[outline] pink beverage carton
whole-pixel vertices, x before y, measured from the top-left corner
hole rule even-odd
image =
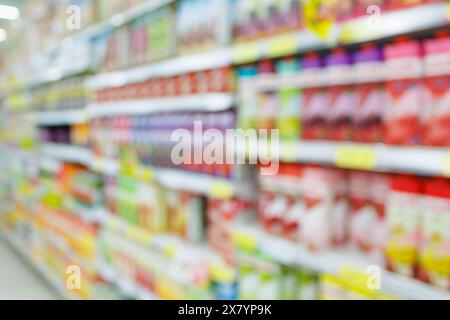
[[[331,221],[332,242],[334,246],[340,246],[346,243],[348,236],[348,218],[349,206],[348,189],[349,187],[347,182],[348,178],[346,171],[336,169],[333,172],[334,199],[332,208],[331,213],[330,221]]]
[[[355,86],[341,83],[348,83],[349,75],[353,74],[352,59],[351,55],[339,48],[334,50],[326,59],[326,70],[327,78],[333,85],[328,88],[329,104],[327,111],[327,121],[329,128],[327,134],[327,138],[331,140],[350,140],[353,130],[353,119],[356,109],[356,105]]]
[[[423,70],[422,53],[422,47],[420,42],[416,40],[402,39],[398,39],[395,43],[385,46],[384,50],[384,54],[386,61],[386,69],[388,80],[386,84],[388,99],[388,103],[385,118],[385,142],[391,144],[407,145],[416,144],[421,141],[420,130],[420,118],[423,111],[424,99],[424,95],[423,84],[421,78]]]
[[[413,277],[416,275],[418,262],[419,252],[421,245],[421,228],[423,224],[423,208],[422,179],[411,176],[399,175],[392,178],[390,189],[386,204],[386,214],[388,230],[388,237],[385,250],[388,270],[393,271],[406,276]]]
[[[425,89],[427,93],[427,100],[426,104],[427,108],[423,120],[423,143],[427,145],[436,146],[450,146],[450,36],[447,33],[440,35],[434,39],[426,40],[424,44],[425,54],[425,62],[426,84]]]
[[[385,260],[384,249],[386,245],[388,237],[388,230],[385,209],[386,200],[389,194],[391,175],[380,173],[373,173],[370,182],[371,186],[370,190],[371,202],[376,211],[376,219],[372,229],[370,244],[369,248],[372,258],[376,259],[376,263],[381,266],[385,266]]]
[[[355,171],[350,173],[350,184],[349,188],[350,194],[350,239],[352,243],[364,251],[368,251],[371,247],[372,233],[377,220],[377,212],[372,202],[371,185],[369,182],[372,177],[371,173]]]
[[[446,290],[450,290],[450,181],[442,178],[436,178],[426,182],[425,189],[423,220],[421,236],[422,240],[420,251],[419,278],[431,284]]]
[[[300,235],[300,241],[313,251],[319,251],[330,247],[332,238],[330,219],[334,198],[334,192],[333,179],[330,169],[310,166],[304,169],[302,183],[304,190],[304,200],[305,206],[303,215],[301,220]]]
[[[309,140],[316,140],[325,138],[326,134],[327,125],[325,117],[327,113],[328,103],[328,98],[324,88],[319,85],[324,76],[323,72],[323,61],[317,54],[309,54],[301,59],[302,73],[302,82],[307,83],[302,95],[303,119],[302,138]]]
[[[380,73],[383,69],[383,58],[381,49],[369,44],[362,47],[354,56],[354,63],[356,82],[356,95],[357,107],[354,119],[354,125],[353,140],[359,142],[375,143],[383,141],[383,120],[385,108],[387,102],[384,84],[381,80],[383,75]]]

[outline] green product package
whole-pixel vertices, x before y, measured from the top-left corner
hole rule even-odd
[[[286,140],[298,139],[301,132],[301,122],[302,108],[301,103],[302,101],[300,88],[282,88],[278,90],[278,96],[280,104],[280,110],[277,121],[277,126],[280,131],[280,138]],[[300,71],[300,62],[294,58],[287,58],[277,62],[277,74],[282,77],[288,77],[294,75]]]

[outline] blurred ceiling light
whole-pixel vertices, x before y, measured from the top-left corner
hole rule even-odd
[[[6,31],[4,29],[0,29],[0,42],[4,42],[2,41],[6,40],[7,36]]]
[[[0,5],[0,19],[14,20],[20,17],[20,12],[18,8],[16,7],[4,5]]]

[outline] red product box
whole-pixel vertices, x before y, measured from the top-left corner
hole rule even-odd
[[[391,144],[409,145],[421,142],[420,129],[420,119],[424,104],[424,96],[423,83],[420,78],[423,70],[422,51],[421,42],[407,39],[398,39],[395,43],[388,45],[384,48],[384,54],[386,61],[387,74],[389,79],[386,84],[388,103],[385,118],[385,142]]]
[[[352,243],[364,251],[368,251],[372,246],[372,239],[373,227],[375,226],[377,219],[377,211],[373,204],[371,186],[369,182],[372,177],[371,173],[363,172],[350,172],[350,239]]]
[[[330,140],[350,140],[353,132],[353,121],[352,117],[357,109],[355,91],[353,86],[331,86],[328,90],[330,105],[328,113],[328,122],[329,128],[327,132],[327,138]]]
[[[423,144],[435,146],[450,146],[450,36],[446,33],[436,35],[435,39],[426,40],[424,44],[425,52],[426,87],[426,104],[427,108],[423,120]]]
[[[207,71],[199,71],[194,74],[195,81],[194,84],[194,89],[195,93],[204,93],[208,92],[209,85],[210,79]]]
[[[323,88],[305,88],[302,95],[304,112],[303,115],[303,123],[302,138],[306,140],[317,140],[324,139],[327,134],[327,123],[325,117],[327,113],[327,109],[329,105],[328,98]]]
[[[230,92],[232,89],[232,81],[233,77],[232,73],[232,69],[228,67],[223,68],[215,69],[208,71],[208,92]]]
[[[357,85],[356,90],[357,110],[354,119],[354,123],[353,140],[359,142],[374,143],[383,141],[384,133],[384,126],[383,122],[384,112],[384,108],[387,103],[386,95],[384,87],[384,84],[378,83],[368,83],[366,84],[361,84]]]

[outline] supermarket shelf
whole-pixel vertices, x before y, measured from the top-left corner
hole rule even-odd
[[[89,118],[93,118],[123,115],[137,115],[163,112],[186,111],[220,111],[230,109],[233,105],[234,99],[232,94],[222,93],[213,93],[211,94],[204,94],[167,98],[153,99],[131,100],[115,102],[94,104],[88,107],[87,113]]]
[[[34,115],[36,120],[35,121],[37,125],[43,126],[66,125],[83,123],[87,121],[86,111],[83,109],[79,110],[68,110],[52,111],[48,111],[36,112]]]
[[[185,56],[178,57],[171,59],[124,70],[100,74],[89,78],[86,82],[87,86],[96,89],[121,86],[126,84],[138,82],[154,78],[175,76],[176,75],[224,67],[231,65],[232,59],[231,49],[225,48],[223,49],[217,49],[213,51]]]
[[[252,194],[252,186],[244,182],[238,182],[228,179],[205,174],[180,170],[174,169],[169,169],[157,167],[146,167],[137,169],[137,175],[149,176],[163,186],[169,189],[187,191],[200,194],[207,195],[213,198],[229,199],[234,196],[238,196],[246,198],[251,198]],[[118,174],[120,169],[120,165],[116,160],[94,157],[91,163],[91,168],[100,173],[113,176]]]
[[[110,31],[164,6],[174,2],[174,0],[154,0],[150,1],[146,1],[142,4],[128,10],[122,13],[116,14],[109,19],[89,27],[73,35],[62,39],[58,45],[47,49],[36,55],[44,56],[48,56],[57,52],[63,52],[71,49],[74,43],[80,41],[89,47],[89,41]],[[46,69],[44,72],[38,73],[22,82],[19,87],[31,87],[50,82],[57,81],[63,78],[82,73],[92,69],[91,58],[85,62],[75,66],[65,63],[70,67],[55,67]],[[6,92],[12,91],[16,88],[9,88]]]
[[[78,300],[79,298],[69,292],[65,286],[54,275],[50,270],[43,265],[39,264],[30,257],[28,253],[23,244],[21,239],[5,229],[4,227],[0,227],[0,235],[21,257],[45,279],[45,280],[62,298],[67,299],[74,299]]]
[[[86,29],[71,37],[66,37],[65,42],[69,39],[73,40],[84,39],[90,39],[94,38],[123,25],[132,21],[142,16],[158,9],[175,1],[173,0],[153,0],[151,1],[146,1],[142,4],[135,6],[135,7],[113,16],[110,19],[87,28]]]
[[[244,227],[236,231],[248,237],[253,237],[259,249],[272,258],[284,264],[302,266],[318,272],[334,275],[338,275],[344,268],[353,268],[365,273],[369,266],[377,265],[376,261],[368,259],[355,250],[350,248],[332,250],[314,253],[303,247],[291,241],[270,235],[260,230],[250,227]],[[450,300],[450,293],[413,279],[399,275],[383,270],[381,277],[381,289],[386,292],[397,296],[401,298],[414,300],[419,299],[444,300]]]
[[[450,176],[450,148],[414,147],[405,147],[389,146],[381,144],[367,144],[340,142],[329,142],[321,141],[313,142],[304,141],[300,142],[282,142],[279,147],[279,160],[285,162],[316,163],[326,165],[334,165],[341,168],[350,169],[389,172],[412,173],[425,175]],[[270,150],[266,150],[266,144],[260,143],[257,152],[261,155],[271,155]],[[271,157],[277,160],[277,152]]]
[[[298,32],[276,36],[257,41],[236,45],[233,49],[233,63],[240,64],[254,62],[264,58],[276,58],[309,51],[329,48],[334,47],[338,44],[353,44],[383,39],[399,35],[413,33],[448,25],[450,21],[447,13],[449,9],[449,4],[442,3],[440,4],[431,4],[382,14],[379,21],[375,24],[372,16],[368,16],[351,20],[351,21],[340,24],[331,29],[328,39],[324,40],[309,31]]]
[[[126,279],[121,276],[117,275],[112,268],[108,267],[105,263],[99,263],[98,268],[99,274],[106,280],[114,284],[121,290],[123,294],[127,295],[139,300],[158,300],[157,296],[153,293],[148,290],[143,288],[139,286],[133,281]]]
[[[41,146],[41,151],[43,155],[49,157],[62,161],[72,162],[84,165],[89,165],[91,162],[91,153],[89,149],[82,147],[71,145],[60,144],[50,143],[46,143]]]

